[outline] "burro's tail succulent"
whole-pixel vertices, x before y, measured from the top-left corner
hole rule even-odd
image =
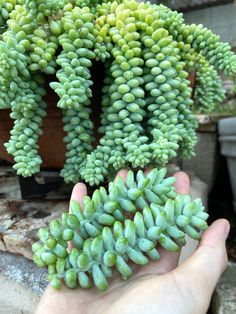
[[[61,219],[51,221],[49,228],[43,228],[39,230],[39,242],[33,243],[34,262],[40,267],[48,267],[49,279],[54,289],[60,289],[62,282],[69,288],[80,287],[86,289],[95,285],[98,289],[103,291],[108,288],[108,281],[112,276],[113,271],[117,269],[123,279],[127,280],[133,273],[131,262],[140,265],[146,265],[151,260],[159,260],[160,256],[157,247],[159,245],[170,251],[178,251],[185,243],[185,236],[189,235],[193,239],[199,240],[201,231],[207,227],[206,221],[208,214],[204,212],[204,208],[200,199],[191,200],[190,196],[178,194],[173,185],[175,181],[174,177],[165,178],[166,168],[154,169],[146,175],[142,171],[138,171],[136,175],[130,170],[125,181],[119,178],[114,182],[109,184],[108,192],[102,187],[94,192],[91,197],[84,197],[83,210],[77,201],[72,200],[70,204],[70,213],[63,213]],[[73,248],[68,251],[68,241],[71,241]]]
[[[123,167],[135,169],[156,165],[161,168],[177,155],[188,159],[194,155],[194,148],[197,141],[196,133],[197,121],[193,111],[202,112],[209,112],[224,99],[224,93],[217,71],[223,71],[228,75],[236,75],[236,57],[228,43],[221,42],[219,37],[203,26],[194,24],[188,25],[184,22],[183,15],[164,6],[135,0],[9,0],[1,0],[0,5],[0,109],[10,108],[14,125],[9,142],[5,145],[9,154],[13,155],[17,174],[27,177],[38,172],[42,161],[38,153],[38,140],[41,133],[41,126],[47,109],[42,97],[46,93],[44,81],[50,81],[50,88],[60,97],[57,106],[62,111],[65,136],[64,140],[67,144],[66,161],[61,173],[66,182],[77,182],[82,179],[91,186],[102,184],[109,174],[114,174]],[[90,72],[92,67],[96,68],[97,62],[103,63],[106,69],[102,93],[100,127],[101,136],[97,146],[93,148],[94,134],[94,122],[91,115],[92,111],[93,77]],[[196,86],[194,95],[187,75],[193,69],[196,73]],[[95,79],[102,78],[99,73]]]

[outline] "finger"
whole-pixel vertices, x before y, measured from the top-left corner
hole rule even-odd
[[[150,168],[145,168],[144,173],[145,177],[146,176],[154,169]]]
[[[181,253],[181,249],[177,252],[172,252],[168,251],[161,247],[159,252],[161,257],[160,263],[159,261],[161,267],[165,269],[165,272],[168,272],[172,270],[177,267],[179,260],[179,259]],[[176,181],[174,185],[176,189],[176,192],[180,194],[188,194],[190,189],[190,183],[188,175],[183,172],[178,172],[174,174],[174,177],[176,177]]]
[[[83,200],[84,198],[87,194],[87,189],[85,184],[81,183],[77,183],[74,187],[72,191],[71,198],[70,197],[71,202],[73,200],[79,202],[79,203],[82,209],[83,207]],[[70,240],[68,243],[68,251],[71,251],[72,247],[73,249],[73,244]],[[69,210],[70,212],[70,207]]]
[[[224,219],[220,219],[216,221],[205,231],[197,249],[192,256],[172,272],[180,281],[188,287],[194,290],[194,296],[202,295],[206,298],[206,302],[209,301],[214,289],[216,284],[220,277],[222,273],[225,269],[227,264],[227,256],[226,252],[225,241],[228,235],[230,226],[228,221]]]
[[[141,268],[138,272],[138,276],[141,276],[149,274],[155,274],[157,275],[166,273],[176,268],[177,267],[181,250],[177,252],[172,252],[168,251],[162,247],[158,246],[157,249],[160,255],[160,261],[156,262],[150,261],[150,263],[145,267]],[[175,186],[177,192],[181,194],[185,194],[189,193],[190,186],[190,182],[188,176],[183,172],[177,172],[174,176],[176,177],[176,181]],[[145,175],[146,175],[152,170],[149,168],[144,171]]]
[[[81,183],[77,183],[74,187],[72,191],[71,198],[71,200],[75,200],[75,201],[79,202],[80,205],[83,209],[83,200],[86,195],[87,197],[87,188],[85,184]]]
[[[119,171],[116,176],[114,181],[117,181],[115,180],[119,177],[121,177],[123,181],[126,181],[127,176],[128,172],[128,170],[124,169],[123,169]]]
[[[183,172],[178,172],[174,174],[174,176],[176,179],[176,181],[174,185],[176,189],[177,193],[182,194],[189,194],[190,188],[190,182],[189,178],[187,174]]]
[[[162,273],[171,271],[172,270],[177,267],[180,254],[180,252],[170,252],[162,248],[159,248],[158,250],[161,256],[161,259],[159,263],[158,261],[158,273]],[[176,181],[175,186],[177,192],[181,194],[187,194],[189,193],[190,185],[189,179],[187,175],[183,172],[177,172],[174,176],[176,177]],[[142,273],[150,273],[154,272],[157,268],[157,263],[155,262],[151,262],[148,267],[142,270],[140,270],[139,275],[142,275]],[[120,176],[125,182],[127,175],[128,171],[124,169],[120,171],[117,174],[116,178]],[[149,168],[145,169],[144,174],[146,175],[153,169]]]
[[[185,173],[180,171],[174,174],[174,177],[176,177],[176,183],[174,185],[176,189],[177,192],[181,194],[189,194],[190,188],[190,181],[188,175]],[[146,168],[144,172],[145,176],[146,175],[153,169],[149,168]]]

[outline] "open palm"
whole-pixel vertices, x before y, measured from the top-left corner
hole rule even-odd
[[[88,290],[83,290],[79,289],[73,290],[63,286],[60,291],[56,291],[49,287],[46,290],[40,302],[37,310],[37,314],[58,314],[67,312],[71,314],[78,313],[105,314],[132,313],[139,314],[143,313],[186,314],[184,313],[197,314],[206,313],[211,297],[214,288],[221,274],[225,268],[227,260],[225,246],[225,242],[229,229],[229,225],[226,220],[220,219],[212,224],[205,232],[199,245],[195,253],[186,261],[178,267],[179,253],[169,252],[162,248],[158,249],[161,257],[160,261],[156,262],[151,261],[148,265],[141,267],[133,264],[134,274],[128,281],[122,281],[118,273],[115,273],[110,284],[109,289],[105,292],[100,292],[95,288]],[[175,174],[177,180],[175,186],[178,193],[186,194],[189,193],[189,180],[186,174],[179,172]],[[86,186],[82,183],[78,183],[73,190],[71,198],[78,201],[83,205],[83,199],[87,194]],[[125,179],[128,171],[122,170],[117,175]]]

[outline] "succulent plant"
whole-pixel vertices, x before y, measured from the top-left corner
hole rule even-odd
[[[200,240],[200,231],[207,227],[206,219],[209,215],[205,213],[200,199],[192,200],[189,195],[177,194],[173,185],[175,177],[164,178],[167,170],[163,168],[159,170],[154,169],[146,175],[139,169],[136,176],[132,171],[128,172],[127,178],[124,182],[120,177],[114,182],[109,184],[108,192],[102,187],[94,192],[91,197],[85,197],[83,211],[78,202],[72,200],[70,204],[70,213],[63,213],[60,220],[52,220],[48,228],[40,228],[39,233],[39,242],[34,243],[32,247],[34,254],[34,262],[40,267],[47,267],[51,285],[56,289],[60,289],[63,280],[67,287],[72,288],[80,287],[85,289],[90,288],[93,284],[101,291],[108,289],[108,279],[112,277],[113,270],[117,269],[123,279],[127,280],[134,272],[129,264],[129,260],[138,265],[147,265],[150,259],[159,260],[160,256],[157,249],[157,243],[169,251],[178,251],[185,243],[186,234],[195,240]],[[73,246],[72,250],[68,251],[68,240]]]
[[[61,172],[66,182],[76,182],[82,179],[91,185],[98,185],[110,174],[125,166],[135,168],[155,165],[162,166],[178,154],[186,158],[193,156],[196,139],[195,130],[198,124],[192,110],[207,111],[213,110],[214,104],[222,100],[223,94],[216,70],[222,70],[229,74],[236,73],[236,58],[227,43],[220,42],[220,38],[201,25],[185,25],[182,14],[171,10],[163,5],[125,0],[121,1],[69,0],[52,1],[46,0],[3,0],[0,5],[0,108],[10,108],[14,125],[9,142],[5,144],[8,152],[14,156],[15,163],[14,167],[21,176],[29,176],[39,171],[41,162],[38,152],[38,138],[41,134],[41,125],[46,112],[46,105],[43,99],[45,92],[44,75],[57,75],[50,85],[60,98],[57,105],[63,112],[64,129],[67,133],[65,140],[67,144],[66,163]],[[103,89],[100,140],[95,149],[92,144],[94,136],[91,118],[91,109],[92,83],[90,72],[91,64],[99,60],[105,64],[106,72]],[[192,91],[188,78],[188,70],[196,69],[197,82],[195,106],[192,98]]]

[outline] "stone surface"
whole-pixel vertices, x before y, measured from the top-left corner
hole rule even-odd
[[[37,232],[40,227],[47,226],[51,220],[60,217],[62,212],[68,210],[68,202],[62,201],[34,201],[12,200],[0,200],[0,250],[20,254],[28,258],[32,258],[31,247],[32,243],[37,239]]]
[[[13,254],[0,252],[0,314],[33,314],[42,293],[47,285],[46,274],[46,270],[40,269],[34,265],[32,261],[30,261],[24,257]]]
[[[213,314],[235,314],[236,312],[236,264],[229,261],[227,269],[221,278],[217,286],[213,295],[212,304],[212,310]]]
[[[0,166],[0,198],[3,199],[3,198],[8,199],[21,199],[21,194],[19,182],[18,177],[16,174],[14,169],[10,166]]]

